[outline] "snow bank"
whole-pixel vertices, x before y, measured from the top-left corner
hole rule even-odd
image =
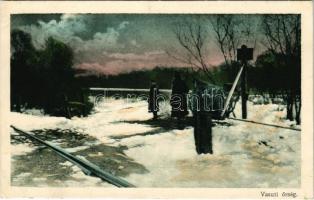
[[[61,126],[68,121],[70,121],[63,117],[39,116],[41,115],[38,116],[21,113],[11,112],[10,114],[10,118],[11,124],[17,127],[27,131],[38,129],[44,129],[55,128]]]

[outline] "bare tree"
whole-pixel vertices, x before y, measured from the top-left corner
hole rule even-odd
[[[215,32],[215,37],[221,52],[223,55],[226,64],[230,64],[230,61],[233,61],[235,58],[235,50],[236,52],[235,46],[238,45],[238,38],[234,35],[236,35],[235,30],[235,25],[233,17],[230,15],[217,15],[210,18],[212,27],[213,27],[213,31]]]
[[[292,57],[296,57],[300,56],[300,50],[301,46],[300,42],[301,32],[300,15],[264,15],[262,19],[262,26],[267,42],[267,47],[270,51],[274,52],[278,52],[286,56],[286,60]]]
[[[248,45],[253,41],[254,48],[256,44],[255,33],[254,20],[251,16],[247,15],[234,15],[221,14],[215,15],[209,18],[211,26],[215,36],[216,41],[221,52],[224,58],[226,64],[229,65],[236,62],[236,53],[237,49],[240,45],[244,43]]]
[[[215,40],[223,56],[225,62],[222,69],[221,69],[230,82],[234,80],[235,75],[239,69],[239,64],[237,61],[237,48],[242,44],[250,45],[252,42],[252,38],[254,41],[254,48],[256,44],[254,20],[257,19],[251,16],[247,15],[235,15],[217,14],[219,15],[210,16],[209,19]],[[228,113],[232,113],[235,108],[236,103],[239,99],[240,93],[235,93],[232,97],[231,101],[231,105]]]
[[[264,15],[262,19],[262,28],[265,38],[265,42],[266,46],[270,52],[277,56],[278,60],[283,59],[285,67],[287,72],[286,83],[285,88],[283,88],[283,92],[287,102],[287,117],[289,120],[293,120],[293,106],[295,106],[296,114],[295,118],[298,124],[300,123],[301,97],[301,34],[301,30],[300,15]]]
[[[205,47],[207,36],[208,38],[208,34],[205,30],[205,27],[201,23],[200,18],[188,19],[177,23],[174,26],[173,32],[177,40],[180,45],[185,51],[184,55],[179,55],[178,52],[175,56],[172,52],[168,52],[169,55],[179,61],[189,65],[194,69],[202,70],[206,75],[211,82],[214,82],[210,68],[209,70],[210,65],[207,60],[208,52],[206,52],[206,45]]]

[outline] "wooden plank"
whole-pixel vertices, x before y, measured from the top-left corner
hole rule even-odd
[[[235,89],[240,77],[243,70],[243,66],[242,66],[239,71],[234,82],[230,91],[229,91],[227,99],[223,110],[221,114],[221,118],[223,118],[227,109],[229,105],[230,101]]]

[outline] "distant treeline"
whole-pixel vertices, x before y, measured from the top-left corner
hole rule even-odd
[[[155,80],[158,84],[159,88],[164,89],[170,89],[173,77],[175,72],[180,72],[181,76],[185,79],[190,86],[192,86],[192,81],[194,73],[188,68],[174,68],[157,67],[151,70],[134,71],[129,73],[116,75],[87,76],[81,76],[76,78],[80,80],[81,84],[87,87],[93,87],[116,88],[134,88],[138,89],[143,88],[149,88],[150,84],[150,81]]]
[[[149,88],[150,82],[152,79],[158,83],[159,88],[166,89],[171,89],[171,85],[175,72],[179,72],[190,88],[193,88],[193,79],[199,79],[206,82],[207,78],[203,71],[194,71],[189,68],[164,67],[160,66],[150,70],[135,71],[128,73],[116,75],[105,75],[83,76],[77,77],[81,85],[87,88],[90,87],[117,88]],[[277,62],[274,55],[269,52],[265,52],[257,57],[257,61],[248,65],[248,75],[247,77],[249,93],[252,94],[259,94],[261,95],[266,94],[274,97],[277,96],[281,96],[286,92],[293,88],[300,92],[300,82],[301,72],[299,67],[293,66],[287,70],[283,63]],[[238,62],[231,65],[222,64],[212,69],[212,74],[215,85],[223,86],[226,84],[232,84],[241,66]]]

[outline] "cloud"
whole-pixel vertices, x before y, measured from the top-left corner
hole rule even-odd
[[[78,33],[83,32],[86,30],[86,26],[84,21],[84,17],[79,15],[63,15],[60,21],[52,20],[48,22],[41,21],[39,20],[37,25],[28,25],[19,27],[19,29],[23,30],[31,34],[33,42],[36,48],[43,48],[46,41],[48,37],[53,37],[68,44],[74,43],[72,42],[75,41],[81,41],[80,37],[74,36]]]
[[[128,21],[123,21],[120,25],[119,23],[118,30],[121,30],[125,28],[129,23]]]
[[[48,22],[40,21],[36,24],[20,26],[19,29],[20,29],[31,34],[33,43],[36,48],[40,49],[44,48],[45,43],[48,38],[52,37],[65,43],[72,47],[74,51],[75,56],[75,61],[76,65],[81,65],[88,69],[92,71],[97,71],[102,73],[106,73],[106,71],[102,70],[98,65],[93,63],[98,63],[100,58],[104,64],[104,61],[102,53],[107,51],[112,52],[118,52],[120,50],[125,48],[125,44],[118,42],[120,36],[120,32],[127,28],[129,21],[123,21],[115,27],[108,27],[102,32],[98,32],[94,33],[90,39],[85,39],[85,40],[78,36],[83,32],[89,31],[87,29],[89,20],[88,17],[82,15],[66,14],[61,16],[60,20],[52,20]],[[135,40],[132,40],[132,46],[138,46]],[[92,63],[88,65],[83,63]],[[108,65],[112,65],[109,62]]]
[[[117,41],[120,35],[119,32],[126,28],[129,22],[125,21],[121,22],[116,28],[112,27],[108,27],[104,32],[96,32],[91,39],[83,40],[79,35],[85,32],[89,31],[87,27],[90,19],[84,15],[64,14],[59,21],[55,20],[52,20],[48,22],[41,21],[39,20],[37,25],[32,25],[20,26],[19,29],[23,30],[31,34],[35,47],[39,48],[43,47],[48,37],[53,37],[65,43],[70,45],[76,52],[83,51],[99,51],[110,48],[121,48],[121,45],[118,45]]]
[[[116,29],[112,28],[107,28],[107,31],[102,33],[99,32],[95,33],[92,39],[86,41],[85,40],[83,44],[78,47],[77,48],[82,51],[102,51],[110,49],[118,48],[118,45],[120,48],[124,46],[122,46],[117,43],[117,41],[119,37],[120,34],[119,33]],[[122,29],[117,28],[120,30]]]
[[[36,48],[44,48],[45,42],[50,36],[67,44],[74,50],[74,68],[83,70],[85,74],[112,74],[126,73],[134,70],[151,69],[157,66],[174,67],[185,67],[187,66],[168,56],[165,50],[169,51],[168,46],[174,46],[179,48],[178,53],[183,54],[182,48],[171,38],[172,34],[167,24],[171,24],[168,18],[161,21],[157,18],[135,18],[139,16],[127,17],[120,15],[108,15],[68,14],[64,14],[58,19],[56,18],[49,21],[39,21],[35,24],[18,26],[18,28],[30,33]],[[209,61],[216,63],[221,62],[221,58],[217,54],[216,50],[209,49],[208,51],[212,55]]]

